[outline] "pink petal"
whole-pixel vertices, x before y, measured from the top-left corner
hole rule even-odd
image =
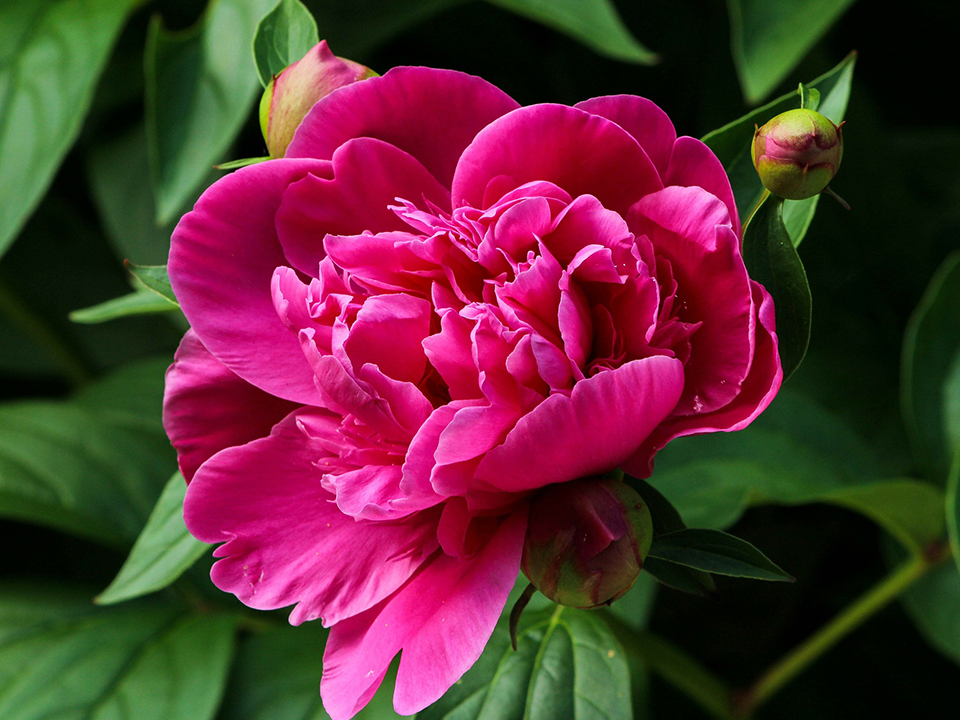
[[[623,469],[637,477],[647,477],[652,473],[654,455],[671,440],[677,437],[717,431],[736,431],[746,427],[774,400],[782,381],[782,370],[777,349],[777,337],[775,331],[773,302],[766,290],[758,283],[752,281],[754,303],[759,307],[754,358],[749,375],[743,383],[737,396],[730,404],[714,412],[671,418],[659,426],[651,435],[640,450],[623,465]]]
[[[390,144],[371,138],[357,138],[346,142],[333,153],[333,178],[321,178],[310,175],[295,183],[285,192],[276,220],[277,231],[286,256],[293,266],[310,276],[316,276],[318,264],[325,254],[323,242],[326,235],[353,235],[410,229],[390,208],[399,196],[422,208],[426,208],[425,199],[442,208],[449,208],[449,192],[414,158]]]
[[[615,95],[595,98],[579,103],[575,107],[595,115],[601,116],[613,121],[633,136],[641,146],[662,176],[667,168],[677,136],[673,124],[665,112],[653,102],[645,98],[631,95]]]
[[[496,87],[479,78],[454,71],[417,67],[397,67],[378,78],[373,78],[342,88],[317,103],[303,121],[287,151],[286,157],[310,157],[330,159],[338,147],[353,138],[372,137],[390,143],[416,158],[446,187],[450,185],[458,158],[477,133],[492,121],[518,107],[516,102]]]
[[[720,199],[728,209],[732,226],[737,236],[741,237],[741,228],[736,204],[728,176],[720,161],[708,147],[699,140],[685,136],[677,139],[673,147],[673,151],[667,171],[663,175],[664,186],[699,186]]]
[[[373,695],[393,657],[402,650],[393,707],[401,714],[414,714],[439,699],[477,660],[494,628],[518,573],[523,539],[526,528],[526,513],[524,509],[514,513],[502,523],[484,549],[471,560],[461,560],[439,553],[406,585],[391,597],[368,611],[337,624],[331,631],[325,650],[321,694],[325,708],[333,720],[350,720]]]
[[[221,450],[266,436],[274,425],[295,409],[296,405],[263,392],[240,378],[210,354],[201,344],[193,330],[188,330],[175,355],[174,362],[167,371],[163,415],[164,427],[177,453],[180,470],[189,483],[197,469],[208,459]]]
[[[640,198],[662,187],[657,171],[645,153],[631,136],[611,121],[567,106],[545,104],[525,107],[508,114],[486,127],[463,153],[453,179],[452,199],[455,207],[465,204],[480,208],[489,181],[502,176],[512,178],[514,188],[532,181],[546,181],[556,184],[575,197],[584,194],[594,195],[608,209],[623,213]]]
[[[297,426],[304,422],[331,425],[327,432],[336,432],[340,419],[322,411],[303,411],[292,414],[273,428],[271,435],[243,446],[226,449],[200,467],[188,489],[183,513],[190,532],[205,543],[226,542],[213,553],[222,559],[214,565],[211,575],[215,584],[255,609],[275,609],[297,603],[290,620],[295,624],[321,617],[328,626],[376,605],[402,585],[437,547],[435,536],[437,513],[419,514],[402,522],[378,523],[357,520],[342,513],[320,483],[325,452]]]
[[[309,364],[305,362],[297,340],[282,323],[274,309],[270,281],[276,267],[288,264],[277,238],[274,220],[284,192],[290,185],[312,173],[322,177],[330,176],[330,164],[321,161],[280,159],[243,168],[219,180],[204,193],[192,211],[184,216],[173,233],[168,268],[173,288],[183,310],[202,343],[216,357],[240,377],[272,395],[303,404],[314,404],[318,397]]]
[[[711,411],[724,406],[735,397],[749,369],[753,354],[754,314],[750,283],[739,249],[739,241],[731,228],[729,212],[721,201],[701,188],[670,186],[641,200],[631,211],[628,221],[636,233],[648,235],[659,256],[669,261],[679,287],[677,300],[685,309],[680,312],[680,320],[704,323],[691,338],[692,350],[689,362],[685,365],[686,386],[679,410],[687,414]]]
[[[519,420],[502,445],[489,452],[476,470],[476,479],[491,487],[513,492],[538,488],[548,484],[570,480],[612,470],[637,450],[655,428],[674,408],[683,390],[683,367],[679,360],[661,355],[628,362],[617,369],[603,372],[575,384],[570,397],[559,394],[551,395],[533,411]]]

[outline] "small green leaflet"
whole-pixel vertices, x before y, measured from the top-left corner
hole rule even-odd
[[[125,266],[130,273],[145,286],[151,290],[179,307],[171,285],[166,265],[150,266],[138,266],[126,260]]]
[[[664,561],[682,565],[706,572],[737,577],[777,581],[793,581],[792,577],[781,569],[750,543],[718,530],[702,529],[685,529],[659,536],[655,539],[648,556]]]
[[[254,58],[261,84],[266,87],[273,77],[294,62],[300,59],[320,41],[316,22],[308,9],[298,0],[281,0],[276,6],[260,20],[253,42]]]
[[[134,315],[163,313],[178,309],[178,305],[152,290],[145,288],[91,307],[72,311],[69,316],[72,321],[85,324],[96,324],[123,317]]]
[[[193,538],[186,529],[183,518],[183,503],[187,485],[182,475],[178,472],[171,477],[128,557],[115,579],[95,600],[100,604],[112,604],[151,593],[166,587],[175,581],[205,553],[209,546]]]

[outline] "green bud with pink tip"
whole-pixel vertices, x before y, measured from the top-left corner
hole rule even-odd
[[[620,480],[597,478],[588,478],[544,487],[531,502],[528,528],[522,553],[521,568],[533,586],[550,599],[562,605],[579,608],[589,608],[607,605],[626,593],[637,579],[652,541],[652,521],[646,504],[634,490]]]
[[[753,161],[763,185],[773,194],[786,199],[799,200],[810,198],[824,191],[838,171],[843,153],[842,131],[825,116],[811,109],[795,109],[780,114],[756,130],[752,146]]]
[[[259,107],[261,129],[271,158],[283,157],[298,127],[311,108],[320,100],[339,88],[378,75],[374,71],[355,62],[334,56],[325,41],[321,41],[301,59],[291,64],[273,78],[266,88]]]

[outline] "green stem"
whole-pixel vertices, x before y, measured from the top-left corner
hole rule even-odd
[[[0,313],[6,316],[40,347],[44,349],[60,368],[65,378],[73,385],[82,385],[93,377],[86,363],[71,346],[64,342],[59,333],[50,328],[46,322],[29,308],[7,285],[0,280]]]
[[[754,711],[817,659],[865,621],[901,594],[940,562],[950,556],[949,547],[945,545],[935,547],[931,553],[917,554],[892,572],[816,633],[769,668],[737,702],[738,715],[744,718],[750,718]]]

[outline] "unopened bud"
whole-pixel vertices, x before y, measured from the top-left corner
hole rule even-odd
[[[752,147],[753,162],[764,186],[773,194],[788,199],[799,200],[812,197],[824,191],[839,169],[843,149],[841,129],[820,113],[807,109],[794,109],[776,116],[756,131]]]
[[[646,504],[634,490],[619,480],[588,478],[544,487],[531,502],[528,528],[522,555],[522,569],[532,584],[547,597],[562,605],[579,608],[589,608],[608,604],[626,593],[637,579],[652,539],[651,517]]]
[[[261,128],[271,158],[283,157],[297,128],[314,104],[339,88],[378,75],[374,71],[355,62],[334,56],[325,41],[321,41],[301,59],[291,64],[272,79],[262,97],[259,110]]]

